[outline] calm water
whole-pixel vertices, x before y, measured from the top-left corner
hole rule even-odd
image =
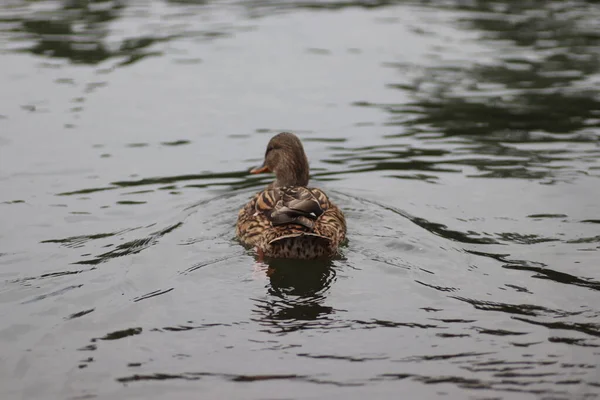
[[[7,0],[0,7],[0,393],[1,399],[325,399],[329,398],[600,399],[600,4],[596,1],[383,1],[341,2],[76,0],[54,1]],[[271,276],[233,238],[237,209],[270,180],[269,176],[248,176],[246,171],[260,163],[269,137],[282,130],[294,131],[303,139],[313,170],[312,184],[327,190],[348,216],[349,240],[340,258],[326,263],[280,262]]]

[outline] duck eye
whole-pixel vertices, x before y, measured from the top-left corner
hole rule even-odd
[[[266,155],[267,154],[275,148],[273,146],[269,146],[266,151]]]

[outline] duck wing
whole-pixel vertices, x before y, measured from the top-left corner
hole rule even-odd
[[[275,188],[261,192],[257,199],[255,209],[256,213],[264,215],[274,227],[291,224],[301,225],[311,231],[314,227],[315,221],[322,215],[324,211],[319,201],[311,191],[304,187],[284,187],[280,188]]]
[[[299,224],[311,230],[314,228],[314,223],[318,217],[322,215],[324,211],[320,204],[311,191],[303,187],[294,187],[290,188],[280,188],[275,195],[277,199],[275,205],[270,214],[270,220],[273,226],[277,226],[289,224]]]

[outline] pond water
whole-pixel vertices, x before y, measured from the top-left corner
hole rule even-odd
[[[343,2],[75,0],[55,1],[8,0],[0,6],[0,393],[2,399],[222,398],[227,399],[425,398],[486,399],[591,399],[600,397],[600,9],[595,1],[353,1]],[[293,131],[303,140],[312,168],[312,185],[322,188],[344,209],[348,223],[348,242],[331,262],[272,262],[273,274],[233,237],[237,210],[273,177],[246,174],[261,162],[268,139],[279,131]]]

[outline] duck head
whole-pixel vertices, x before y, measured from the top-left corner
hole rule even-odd
[[[296,186],[307,186],[309,179],[309,167],[307,158],[302,144],[298,137],[291,133],[283,132],[272,137],[267,146],[263,165],[250,171],[250,173],[255,174],[267,172],[275,173],[276,179],[271,186],[273,187]]]

